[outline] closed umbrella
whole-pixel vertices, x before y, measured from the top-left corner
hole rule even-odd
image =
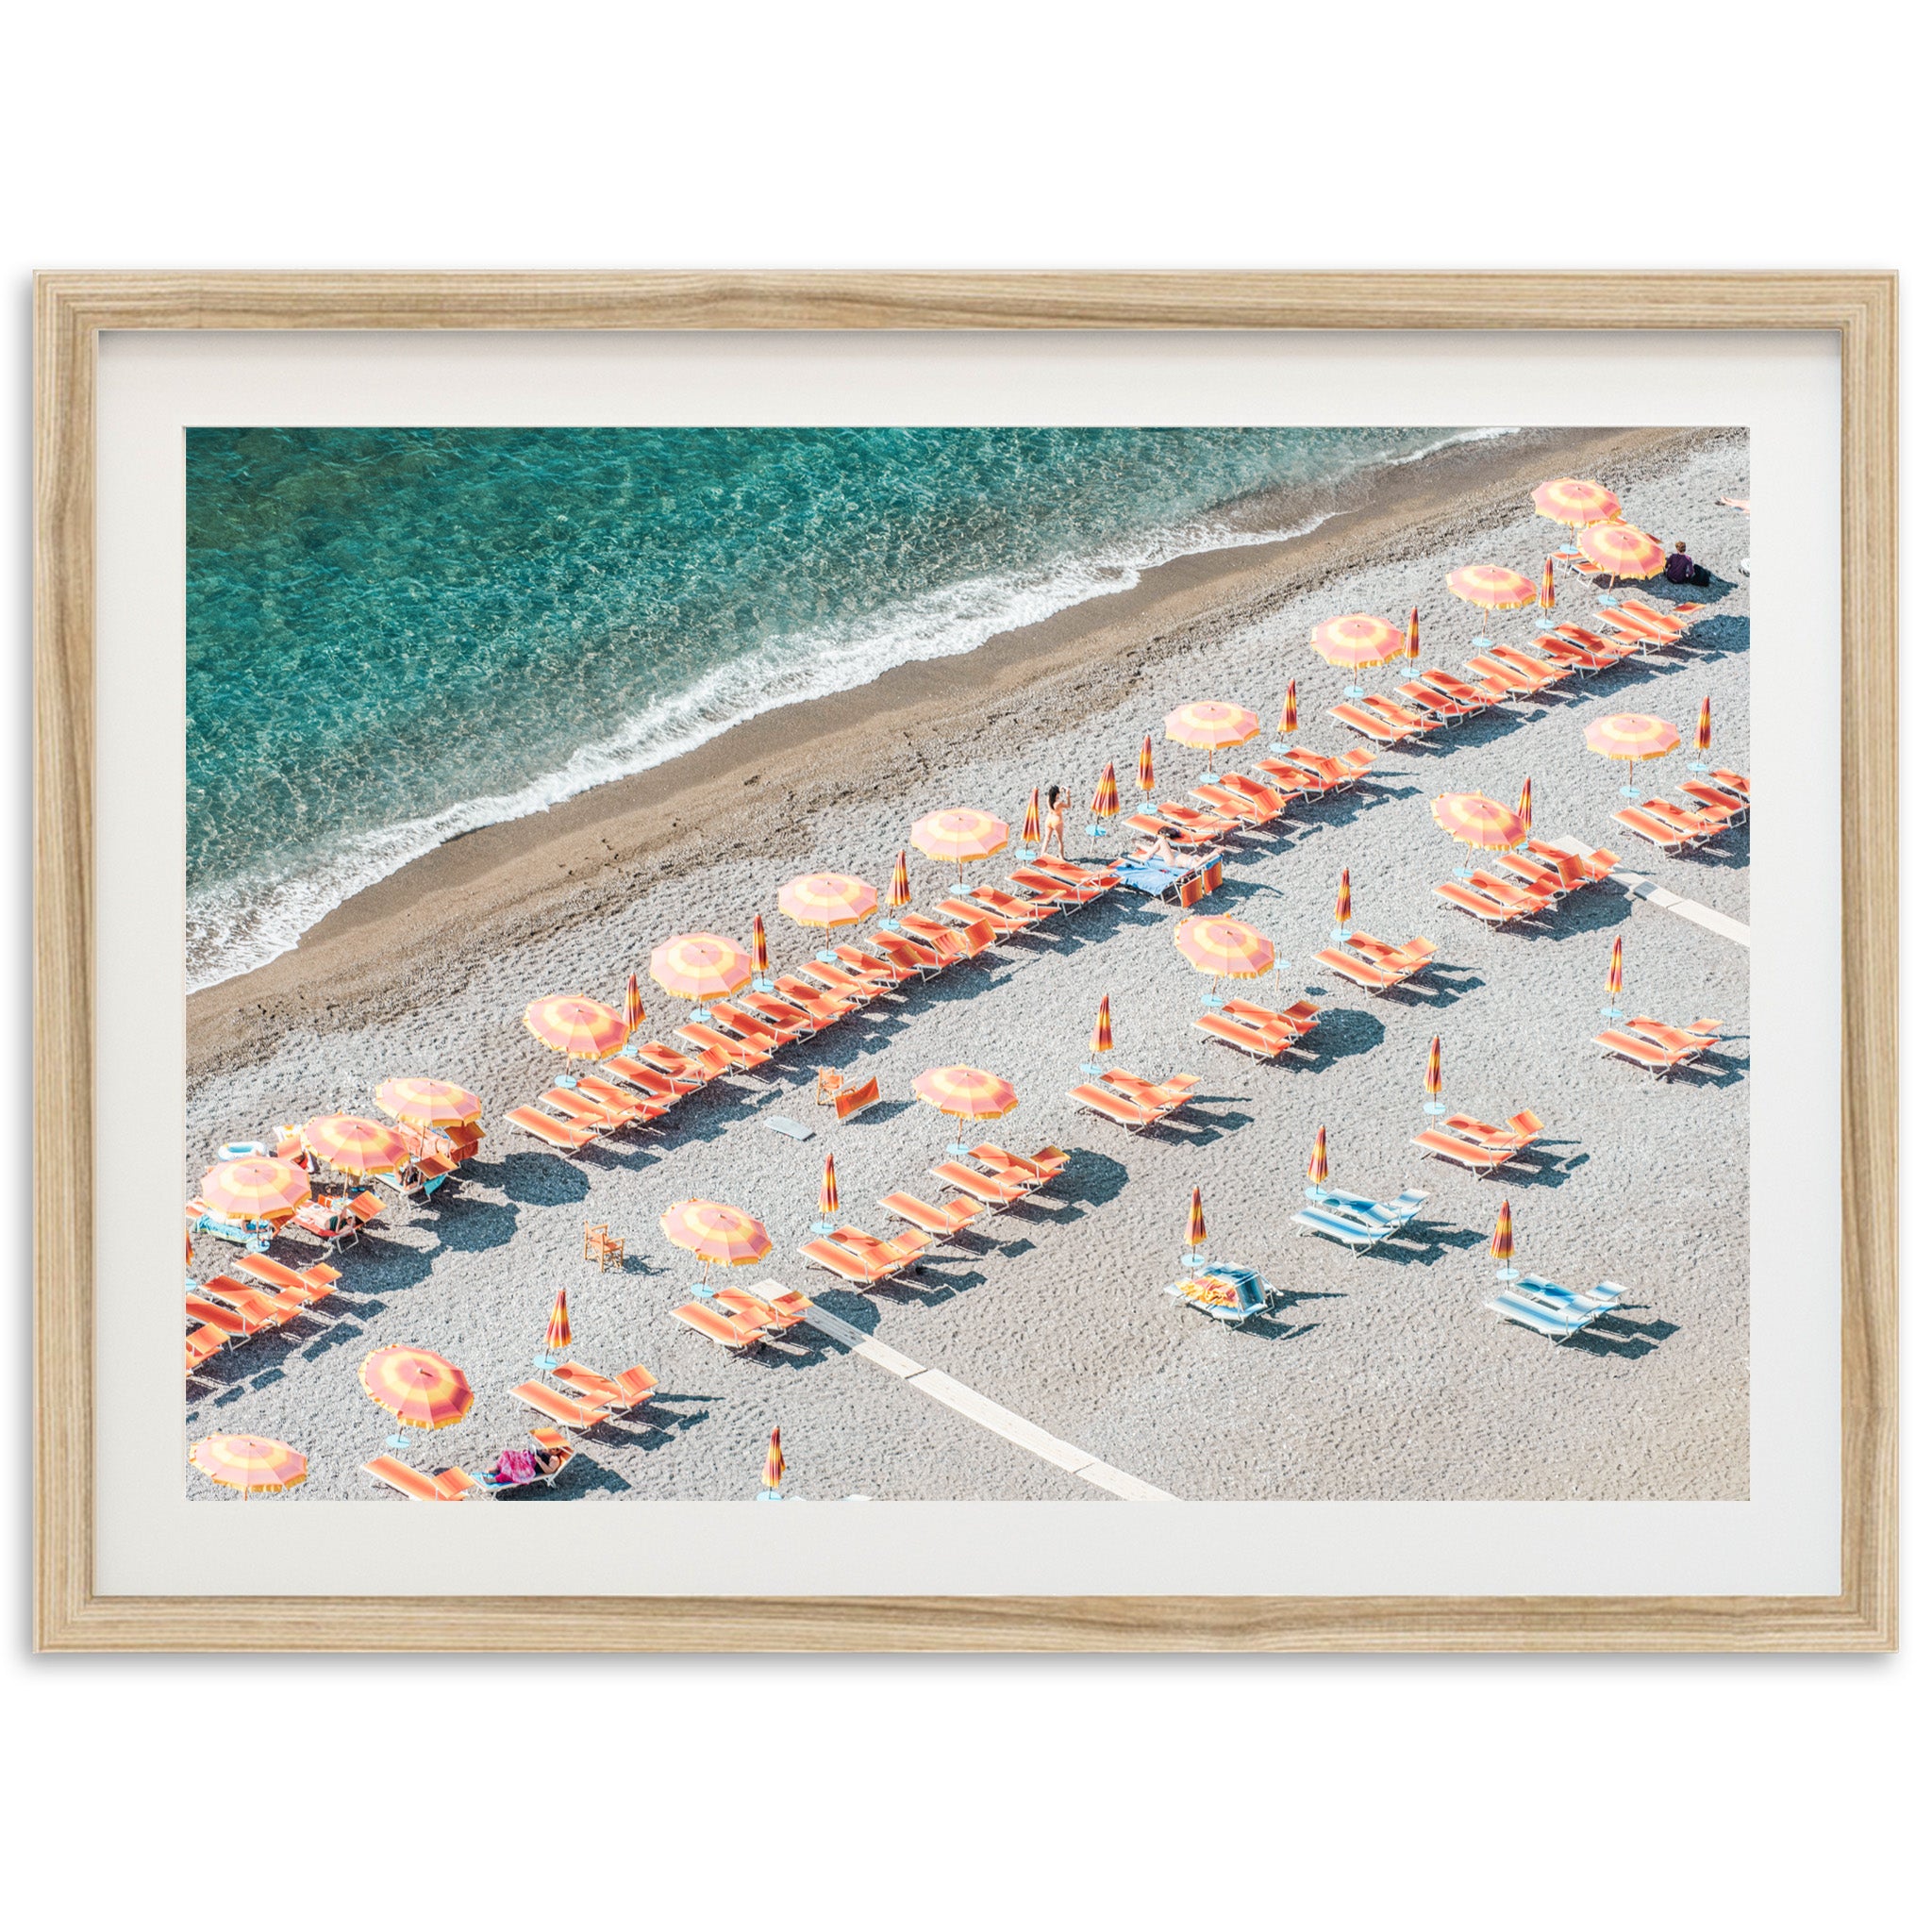
[[[1347,928],[1352,919],[1352,893],[1349,868],[1342,867],[1334,907],[1332,938],[1339,940],[1345,937]]]
[[[572,1332],[565,1287],[559,1284],[548,1322],[542,1354],[536,1358],[536,1365],[546,1368],[555,1366],[569,1350],[572,1344]]]
[[[1110,760],[1104,768],[1097,782],[1091,808],[1090,836],[1098,838],[1107,836],[1112,820],[1120,815],[1121,806],[1114,765]]]
[[[637,974],[633,971],[627,978],[624,1017],[627,1039],[643,1028],[645,1019],[643,1001]]]
[[[1114,1045],[1110,1008],[1110,994],[1103,994],[1099,1005],[1089,1049],[1093,1058],[1081,1069],[1091,1074],[1105,1071],[1101,1060],[1113,1053]]]
[[[839,1211],[839,1193],[834,1157],[829,1150],[825,1156],[818,1203],[819,1218],[812,1225],[815,1233],[829,1233],[836,1227]]]
[[[888,891],[887,905],[890,913],[895,915],[912,903],[906,853],[902,848],[896,856]],[[896,931],[899,927],[896,917],[889,917],[880,923],[885,929]]]
[[[1420,661],[1420,629],[1419,609],[1412,606],[1408,618],[1406,638],[1406,657],[1408,662]]]
[[[1500,1206],[1490,1247],[1491,1257],[1501,1264],[1496,1271],[1496,1278],[1512,1282],[1521,1272],[1513,1266],[1514,1242],[1510,1206],[1507,1199]]]
[[[1432,1037],[1425,1069],[1424,1081],[1425,1095],[1424,1111],[1432,1115],[1445,1112],[1444,1105],[1441,1100],[1442,1086],[1441,1044],[1440,1036]]]
[[[761,913],[754,913],[751,930],[752,957],[755,975],[752,984],[755,990],[769,992],[774,989],[770,974],[767,937]]]
[[[1326,1129],[1324,1125],[1318,1127],[1312,1150],[1306,1171],[1311,1189],[1319,1191],[1325,1188],[1329,1174]]]
[[[1138,789],[1144,794],[1151,795],[1156,788],[1152,738],[1149,734],[1143,737],[1143,741],[1139,754],[1136,779]]]
[[[1711,698],[1707,694],[1702,700],[1694,738],[1695,759],[1688,769],[1702,775],[1709,769],[1703,761],[1708,755],[1712,739]]]
[[[1600,1009],[1602,1016],[1619,1020],[1624,1017],[1619,1005],[1624,984],[1624,939],[1620,936],[1614,940],[1605,983],[1605,991],[1610,1004]]]
[[[1206,1242],[1208,1238],[1201,1190],[1197,1184],[1192,1190],[1184,1242],[1187,1249],[1197,1252]]]
[[[787,1466],[782,1451],[779,1427],[775,1424],[772,1429],[761,1479],[761,1500],[779,1500],[778,1492]]]
[[[1278,719],[1276,741],[1270,748],[1274,753],[1285,753],[1292,749],[1291,739],[1298,729],[1297,680],[1291,679],[1287,687]]]
[[[1520,793],[1517,813],[1526,835],[1533,827],[1533,812],[1532,783],[1530,775],[1525,775]]]
[[[1538,601],[1540,608],[1547,615],[1554,613],[1556,603],[1554,569],[1554,558],[1546,556],[1543,562]]]
[[[1037,857],[1042,842],[1040,797],[1040,789],[1036,786],[1031,790],[1024,819],[1022,836],[1023,857]]]

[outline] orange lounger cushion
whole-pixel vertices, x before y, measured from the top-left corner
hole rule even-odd
[[[1368,991],[1378,993],[1398,983],[1406,974],[1377,966],[1338,948],[1324,948],[1311,956],[1315,963]]]
[[[871,1258],[860,1256],[839,1243],[824,1238],[818,1238],[804,1245],[798,1252],[816,1265],[857,1286],[873,1286],[898,1272],[902,1264],[891,1258]]]
[[[545,1116],[531,1107],[519,1107],[508,1111],[503,1118],[510,1124],[558,1149],[574,1153],[579,1151],[597,1138],[596,1132]]]
[[[1029,1189],[1016,1183],[978,1173],[956,1160],[947,1160],[927,1170],[932,1176],[982,1203],[996,1208],[1006,1207],[1024,1197]]]
[[[889,1213],[939,1239],[948,1239],[985,1212],[983,1204],[968,1199],[951,1201],[941,1207],[935,1207],[907,1193],[895,1192],[880,1199],[879,1205]]]
[[[560,1395],[541,1383],[530,1380],[508,1391],[511,1397],[537,1410],[561,1426],[578,1428],[589,1428],[607,1419],[607,1411],[600,1406],[587,1406]]]
[[[185,1374],[191,1375],[225,1346],[226,1339],[218,1329],[206,1325],[188,1334],[185,1339]]]
[[[747,1041],[735,1040],[713,1028],[699,1023],[687,1023],[673,1029],[675,1037],[720,1057],[730,1065],[745,1070],[763,1065],[772,1058],[771,1054]]]
[[[1476,1172],[1488,1172],[1505,1163],[1520,1151],[1514,1144],[1486,1145],[1464,1140],[1436,1128],[1429,1128],[1412,1138],[1411,1144],[1424,1148],[1427,1152]]]
[[[460,1469],[451,1469],[434,1476],[411,1468],[393,1457],[385,1456],[361,1465],[365,1473],[412,1500],[430,1501],[460,1500],[477,1485]]]
[[[1209,1010],[1197,1015],[1192,1023],[1195,1028],[1224,1043],[1234,1046],[1258,1058],[1271,1059],[1278,1058],[1297,1036],[1290,1029],[1269,1030],[1228,1017],[1223,1012]]]
[[[674,1318],[727,1350],[747,1350],[760,1345],[764,1338],[761,1329],[724,1311],[693,1300],[672,1310]]]
[[[1392,724],[1374,712],[1357,705],[1346,703],[1330,708],[1328,715],[1386,747],[1392,747],[1416,733]]]
[[[1653,1073],[1665,1077],[1677,1067],[1695,1058],[1697,1049],[1681,1050],[1670,1048],[1630,1033],[1611,1029],[1594,1036],[1594,1043],[1600,1047],[1605,1055],[1622,1058]]]
[[[1096,1084],[1089,1082],[1069,1090],[1069,1097],[1078,1106],[1137,1132],[1141,1131],[1161,1120],[1168,1109],[1129,1100]]]
[[[1485,894],[1476,892],[1454,881],[1436,885],[1432,890],[1439,896],[1491,924],[1506,924],[1524,915],[1521,908],[1504,905]]]

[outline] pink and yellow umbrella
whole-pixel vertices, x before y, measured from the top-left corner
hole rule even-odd
[[[628,976],[626,986],[624,1017],[627,1039],[642,1028],[645,1023],[645,1014],[642,997],[637,974],[633,971]]]
[[[1505,610],[1524,608],[1537,602],[1538,587],[1524,575],[1497,564],[1474,564],[1448,573],[1444,582],[1455,596],[1486,610]]]
[[[1110,994],[1102,994],[1091,1041],[1091,1051],[1096,1058],[1113,1052],[1114,1045],[1110,1008]]]
[[[779,1427],[774,1424],[771,1433],[762,1477],[762,1487],[767,1493],[774,1495],[782,1482],[787,1467],[782,1451]]]
[[[456,1084],[432,1078],[392,1077],[376,1086],[374,1096],[378,1106],[393,1118],[420,1127],[438,1129],[473,1123],[479,1119],[483,1105],[478,1096]]]
[[[558,1290],[547,1325],[544,1342],[544,1354],[553,1358],[561,1357],[571,1347],[573,1339],[565,1287],[560,1285]]]
[[[365,1357],[358,1374],[365,1392],[405,1426],[434,1430],[462,1422],[474,1404],[474,1392],[464,1374],[445,1357],[427,1350],[393,1344],[375,1351]]]
[[[1191,1249],[1197,1249],[1206,1243],[1208,1237],[1201,1189],[1197,1184],[1192,1190],[1184,1241],[1184,1244]]]
[[[982,1120],[999,1118],[1012,1111],[1019,1104],[1013,1084],[982,1069],[958,1064],[930,1069],[914,1079],[911,1088],[916,1096],[944,1114],[962,1119]]]
[[[1139,755],[1137,769],[1137,787],[1142,793],[1151,795],[1156,788],[1152,738],[1150,733],[1144,737]]]
[[[1352,892],[1349,869],[1344,866],[1341,871],[1334,907],[1333,925],[1339,933],[1347,927],[1352,918]]]
[[[1658,540],[1625,523],[1610,522],[1587,527],[1577,536],[1578,547],[1591,563],[1618,577],[1648,578],[1662,569],[1667,557]]]
[[[1035,786],[1031,790],[1023,824],[1022,841],[1024,845],[1038,849],[1041,842],[1040,795],[1039,787]]]
[[[1310,1157],[1306,1170],[1308,1182],[1315,1187],[1325,1186],[1329,1174],[1326,1129],[1324,1125],[1318,1127]]]
[[[858,876],[829,873],[816,873],[789,880],[776,895],[779,910],[798,924],[827,929],[860,923],[874,912],[878,902],[875,889]]]
[[[1536,513],[1574,528],[1617,520],[1621,513],[1620,498],[1602,485],[1583,479],[1560,478],[1543,482],[1531,493]]]
[[[1242,708],[1218,701],[1198,701],[1182,707],[1166,716],[1165,734],[1170,740],[1210,753],[1245,743],[1257,735],[1261,726],[1256,714]]]
[[[1275,959],[1273,942],[1247,924],[1219,914],[1191,917],[1175,927],[1174,941],[1178,950],[1197,971],[1210,974],[1216,986],[1220,978],[1257,978],[1271,970]]]
[[[254,1491],[281,1492],[305,1482],[308,1469],[307,1457],[280,1441],[242,1435],[212,1435],[194,1444],[190,1455],[192,1464],[217,1485],[240,1489],[245,1497]]]
[[[654,949],[648,965],[652,978],[671,995],[701,1002],[728,997],[744,989],[754,976],[751,958],[732,941],[716,933],[701,932],[675,936]]]
[[[570,1058],[599,1060],[618,1052],[627,1037],[624,1017],[613,1008],[598,1001],[578,995],[553,995],[533,1002],[525,1010],[523,1024],[542,1043]]]
[[[906,852],[902,849],[897,853],[888,893],[888,906],[890,910],[895,913],[907,908],[912,902]]]
[[[309,1119],[302,1128],[302,1143],[316,1159],[339,1173],[361,1178],[371,1174],[391,1173],[409,1159],[408,1147],[392,1128],[360,1117],[339,1114]]]
[[[1533,828],[1532,779],[1526,774],[1520,792],[1517,815],[1523,824],[1525,834]]]
[[[693,1198],[677,1202],[660,1216],[660,1227],[671,1242],[694,1254],[708,1271],[712,1264],[733,1267],[756,1264],[771,1254],[773,1244],[764,1226],[742,1209],[720,1202]]]
[[[1121,806],[1114,766],[1110,760],[1104,768],[1097,782],[1091,808],[1091,814],[1097,829],[1120,814]]]
[[[1634,784],[1634,763],[1665,757],[1681,743],[1677,727],[1661,719],[1648,714],[1614,714],[1594,721],[1585,728],[1586,746],[1597,755],[1626,761],[1626,784],[1622,793],[1629,798],[1641,795]]]
[[[1430,808],[1437,824],[1457,842],[1478,850],[1509,850],[1521,844],[1527,836],[1528,828],[1521,816],[1497,801],[1479,793],[1440,794]]]
[[[1406,632],[1378,616],[1358,612],[1333,618],[1311,628],[1310,645],[1324,661],[1341,668],[1357,669],[1383,664],[1401,653],[1406,646]]]
[[[955,862],[958,876],[963,877],[963,865],[968,859],[977,860],[1006,849],[1010,832],[1007,823],[976,808],[953,808],[927,815],[911,826],[910,842],[931,859]]]
[[[1514,1250],[1513,1226],[1509,1204],[1507,1199],[1500,1206],[1490,1247],[1491,1257],[1502,1264],[1497,1271],[1498,1278],[1513,1279],[1517,1272],[1512,1266]]]
[[[248,1157],[221,1163],[202,1176],[200,1197],[214,1213],[232,1220],[276,1224],[289,1219],[309,1196],[309,1175],[289,1160],[266,1157]]]

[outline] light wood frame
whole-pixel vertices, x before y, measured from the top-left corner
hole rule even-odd
[[[653,274],[377,275],[61,273],[38,278],[36,327],[35,1399],[36,1641],[42,1650],[1413,1650],[1854,1651],[1895,1648],[1897,1619],[1897,1291],[1896,277],[1882,274],[1517,275]],[[102,330],[416,329],[1433,329],[1829,331],[1840,337],[1842,377],[1842,1171],[1857,1195],[1842,1236],[1842,1582],[1837,1597],[486,1598],[102,1597],[93,1591],[93,630],[96,345]]]

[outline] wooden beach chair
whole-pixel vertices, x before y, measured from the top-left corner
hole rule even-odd
[[[983,1205],[970,1199],[953,1200],[941,1207],[935,1207],[905,1192],[895,1192],[880,1199],[878,1205],[890,1214],[909,1224],[941,1242],[953,1241],[959,1231],[975,1220],[985,1211]]]
[[[672,1317],[729,1353],[749,1352],[762,1345],[765,1336],[762,1328],[726,1311],[694,1300],[673,1309]]]
[[[1142,1131],[1162,1120],[1169,1109],[1134,1101],[1091,1082],[1087,1082],[1068,1091],[1068,1096],[1077,1107],[1095,1113],[1134,1132]]]

